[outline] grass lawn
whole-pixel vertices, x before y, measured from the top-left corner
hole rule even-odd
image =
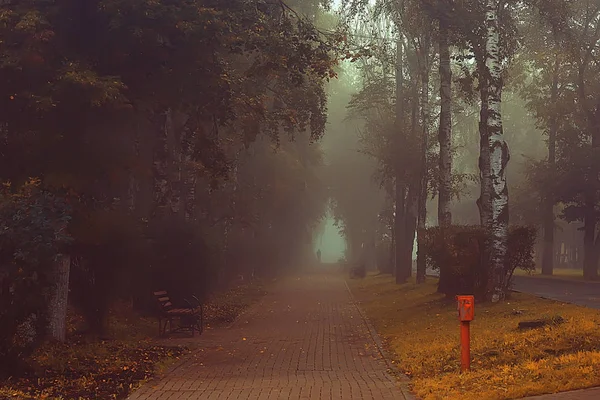
[[[449,301],[435,292],[437,281],[431,278],[423,286],[410,283],[396,286],[388,275],[371,275],[362,280],[350,280],[349,284],[355,296],[381,336],[395,363],[401,371],[412,377],[413,390],[419,398],[426,400],[448,399],[467,400],[510,399],[600,385],[600,313],[596,310],[515,293],[510,300],[502,304],[475,304],[475,319],[471,324],[471,343],[472,372],[460,373],[459,325],[455,301]],[[567,321],[561,325],[525,331],[516,330],[519,321],[560,315]]]
[[[224,292],[218,293],[210,298],[204,309],[205,317],[205,325],[209,328],[213,328],[230,324],[247,308],[259,300],[266,294],[264,282],[257,280],[249,283],[237,285],[229,290]]]
[[[11,379],[0,383],[0,400],[9,399],[13,400],[54,399],[64,400],[95,399],[125,399],[131,391],[147,380],[160,373],[190,351],[192,347],[202,345],[201,337],[196,341],[185,340],[185,346],[174,345],[174,341],[157,340],[158,327],[156,319],[137,316],[126,305],[120,305],[120,313],[111,312],[109,325],[110,329],[105,338],[100,339],[76,333],[82,321],[80,317],[71,312],[69,316],[69,331],[67,343],[47,343],[37,350],[33,358],[35,368],[30,375]],[[206,318],[205,323],[210,328],[218,327],[231,322],[242,312],[266,293],[260,281],[238,286],[213,296],[205,307]]]

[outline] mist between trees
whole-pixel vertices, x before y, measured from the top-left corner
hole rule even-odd
[[[597,221],[598,185],[597,147],[598,121],[597,81],[598,1],[362,1],[341,2],[341,21],[348,30],[347,38],[361,56],[346,62],[343,74],[330,84],[329,115],[331,130],[325,137],[334,213],[348,242],[348,260],[377,266],[379,270],[395,274],[398,284],[407,281],[416,262],[416,282],[423,282],[429,267],[439,270],[441,291],[451,296],[459,291],[479,293],[482,300],[500,301],[507,296],[514,268],[530,270],[536,267],[551,276],[554,266],[583,269],[585,279],[597,279],[598,249]],[[509,223],[515,235],[520,235],[529,248],[510,248]]]
[[[441,224],[441,243],[459,243],[449,232],[473,232],[450,225],[479,225],[476,268],[485,268],[482,297],[496,302],[504,299],[512,271],[507,264],[509,222],[544,229],[535,254],[543,254],[544,272],[552,271],[554,225],[581,222],[581,257],[587,279],[597,278],[597,233],[598,128],[597,1],[349,1],[333,4],[318,0],[234,0],[140,1],[111,0],[48,2],[8,0],[1,3],[0,117],[2,138],[0,164],[2,178],[0,246],[0,350],[5,374],[10,374],[47,335],[64,341],[67,302],[84,315],[92,332],[104,332],[110,305],[117,299],[129,300],[136,310],[149,313],[152,289],[167,289],[175,298],[197,293],[201,298],[241,277],[269,276],[314,262],[318,236],[330,211],[346,241],[346,262],[361,265],[374,264],[403,283],[411,274],[416,232],[418,281],[424,281],[426,260],[452,276],[456,273],[439,265],[424,251],[428,227]],[[523,250],[524,267],[531,268],[531,248]]]

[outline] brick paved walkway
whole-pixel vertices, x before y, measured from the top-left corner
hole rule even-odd
[[[263,300],[238,319],[232,327],[225,329],[209,330],[199,339],[202,349],[187,359],[161,379],[144,385],[130,396],[129,400],[149,400],[236,399],[240,400],[303,399],[378,400],[391,399],[403,400],[412,398],[396,379],[388,374],[387,364],[380,353],[370,329],[353,303],[342,276],[332,273],[313,273],[309,275],[283,279],[274,286]]]

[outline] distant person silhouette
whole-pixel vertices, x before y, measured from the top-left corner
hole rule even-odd
[[[316,253],[319,264],[321,261],[321,252],[319,248]]]

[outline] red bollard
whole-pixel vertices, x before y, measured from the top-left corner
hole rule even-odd
[[[461,371],[466,371],[470,370],[470,321],[461,321],[461,329],[460,327],[461,335]]]
[[[466,371],[470,370],[470,323],[474,318],[474,296],[470,295],[460,295],[456,297],[458,304],[458,311],[461,328],[461,371]]]

